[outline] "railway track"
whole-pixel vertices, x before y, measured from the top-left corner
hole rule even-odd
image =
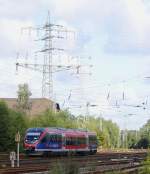
[[[0,160],[0,174],[8,174],[38,172],[49,171],[53,168],[61,165],[63,166],[67,163],[71,165],[77,166],[80,170],[80,173],[85,174],[89,174],[92,172],[96,174],[101,173],[99,172],[104,173],[105,171],[120,170],[126,170],[132,168],[137,168],[141,166],[141,161],[145,160],[146,154],[147,153],[123,153],[119,152],[121,153],[98,153],[95,155],[82,156],[64,157],[55,157],[45,158],[37,157],[25,158],[20,160],[20,168],[10,168],[10,161],[6,160]]]

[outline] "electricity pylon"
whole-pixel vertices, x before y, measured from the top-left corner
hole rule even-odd
[[[43,77],[42,78],[42,97],[45,98],[53,99],[53,74],[57,72],[63,71],[72,70],[76,71],[77,74],[80,74],[81,67],[84,65],[79,64],[74,64],[70,63],[66,65],[60,64],[59,61],[56,65],[56,63],[54,63],[54,54],[55,54],[65,51],[64,48],[62,48],[54,47],[53,41],[65,39],[67,39],[67,33],[71,33],[74,34],[74,32],[66,29],[63,25],[59,25],[51,23],[50,16],[48,13],[48,18],[44,26],[33,28],[34,27],[25,28],[31,30],[36,30],[39,32],[44,32],[44,36],[39,39],[38,41],[44,42],[44,48],[39,51],[36,52],[38,53],[42,53],[43,55],[43,63],[26,63],[16,62],[16,70],[18,70],[18,67],[28,68],[29,69],[41,72]],[[89,67],[91,67],[91,65],[90,64]],[[88,65],[85,65],[86,66],[89,66]]]

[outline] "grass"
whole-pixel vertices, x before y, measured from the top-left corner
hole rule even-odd
[[[79,174],[79,166],[76,162],[72,162],[71,158],[68,158],[68,159],[64,161],[60,160],[59,160],[53,165],[52,166],[49,171],[49,174]]]
[[[138,174],[150,174],[150,152],[149,152],[147,157],[145,161],[143,163],[144,168],[143,166],[143,168],[139,170]]]

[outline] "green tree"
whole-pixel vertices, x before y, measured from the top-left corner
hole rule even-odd
[[[139,148],[148,149],[148,148],[150,145],[149,139],[145,137],[144,137],[140,139],[137,144],[137,148]]]
[[[10,123],[9,110],[6,104],[2,101],[0,101],[0,151],[4,151],[8,149],[10,145],[10,142],[8,141],[10,137],[9,132],[10,134]]]
[[[98,117],[99,118],[93,117],[95,116],[90,116],[86,117],[86,120],[85,117],[80,117],[81,125],[83,125],[83,127],[88,129],[89,130],[94,131],[98,134],[97,135],[99,141],[99,145],[101,145],[103,147],[117,147],[118,145],[119,129],[119,127],[114,123],[110,120],[107,121],[103,119]]]
[[[139,140],[139,136],[138,131],[134,130],[128,130],[127,133],[127,142],[128,148],[136,148],[137,144]]]
[[[20,113],[12,110],[7,107],[6,103],[5,103],[2,101],[0,101],[0,151],[4,152],[7,151],[14,150],[16,148],[15,139],[15,135],[17,131],[19,131],[21,135],[22,140],[23,140],[24,134],[27,127],[26,120],[23,115],[23,114]],[[22,146],[22,143],[21,144]]]
[[[23,143],[22,143],[23,141],[25,132],[27,128],[27,118],[25,118],[25,117],[22,113],[11,110],[9,110],[10,118],[10,134],[9,132],[10,140],[9,138],[10,144],[10,149],[14,149],[16,145],[15,140],[15,136],[18,131],[19,131],[21,138],[21,150],[23,150],[23,146],[22,148]]]
[[[148,120],[146,124],[139,130],[139,135],[140,137],[138,142],[137,145],[138,148],[149,148],[150,146],[150,120]]]
[[[35,117],[30,120],[30,127],[56,127],[73,128],[77,128],[77,121],[75,117],[68,112],[66,111],[56,112],[56,113],[50,110],[48,110],[42,114],[39,115]]]
[[[30,110],[31,106],[31,104],[29,100],[30,96],[31,96],[31,92],[29,90],[28,84],[20,84],[18,87],[18,92],[17,92],[18,94],[17,107],[19,111],[25,113]]]

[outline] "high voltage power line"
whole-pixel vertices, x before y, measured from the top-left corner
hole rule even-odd
[[[67,33],[71,33],[74,34],[74,32],[69,30],[67,30],[67,28],[62,25],[55,24],[51,23],[50,16],[48,13],[48,18],[45,24],[45,25],[39,27],[33,28],[34,27],[24,28],[29,30],[29,31],[31,35],[31,30],[35,30],[39,32],[44,32],[44,36],[43,36],[39,39],[36,41],[44,42],[44,48],[39,51],[35,52],[38,54],[38,53],[42,53],[43,55],[43,63],[22,63],[18,61],[16,63],[16,70],[18,70],[18,67],[28,68],[28,69],[37,71],[41,72],[43,77],[42,80],[42,97],[53,99],[54,95],[53,93],[54,91],[53,86],[54,88],[53,81],[53,74],[57,72],[66,71],[71,71],[69,70],[75,71],[72,73],[75,73],[79,75],[83,72],[80,70],[84,67],[88,67],[88,68],[92,67],[92,65],[86,64],[81,64],[77,62],[77,63],[68,62],[64,64],[60,64],[56,59],[58,59],[54,55],[65,51],[65,49],[61,47],[55,47],[53,43],[54,41],[58,40],[62,40],[67,38]],[[64,63],[64,60],[60,61]],[[63,59],[63,56],[60,58]]]

